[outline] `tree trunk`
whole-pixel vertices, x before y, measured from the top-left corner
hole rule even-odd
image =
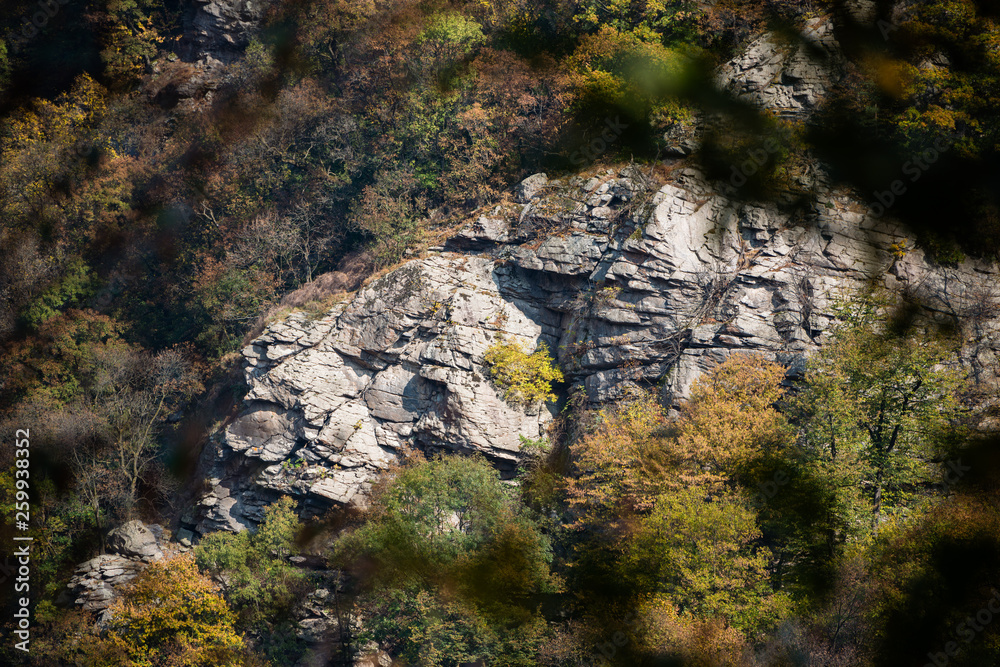
[[[877,528],[880,522],[880,514],[882,501],[883,485],[883,470],[880,468],[876,474],[875,487],[875,491],[873,501],[873,527]]]

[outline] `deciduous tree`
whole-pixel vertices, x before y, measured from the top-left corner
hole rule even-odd
[[[804,439],[813,450],[834,467],[854,470],[855,483],[863,486],[870,505],[872,524],[878,525],[886,509],[895,510],[906,506],[917,483],[927,480],[931,469],[927,465],[939,452],[936,446],[961,412],[957,394],[964,384],[963,373],[956,366],[956,344],[931,329],[898,331],[891,327],[894,303],[885,293],[867,292],[845,303],[840,310],[841,322],[829,344],[812,358],[807,372],[805,389],[798,400]]]
[[[258,630],[286,618],[303,577],[301,572],[289,564],[287,557],[298,552],[294,539],[301,526],[296,516],[294,499],[286,496],[266,508],[264,520],[256,531],[245,530],[238,533],[218,532],[207,535],[196,548],[196,559],[200,568],[220,582],[227,600],[238,610],[242,626]]]
[[[132,582],[121,597],[110,607],[106,633],[93,629],[84,637],[79,646],[82,662],[90,667],[232,667],[244,664],[244,642],[234,629],[234,616],[209,579],[199,573],[192,556],[186,555],[152,564]]]
[[[761,544],[756,512],[737,494],[727,493],[714,497],[707,497],[703,489],[692,487],[665,492],[658,498],[650,514],[643,518],[624,546],[625,553],[619,565],[621,576],[645,594],[662,593],[683,615],[699,618],[720,618],[745,632],[756,633],[773,626],[788,607],[788,597],[773,590],[768,577],[773,554]]]
[[[334,546],[334,558],[364,577],[365,589],[357,602],[376,619],[365,636],[388,643],[395,654],[430,664],[457,664],[463,660],[501,660],[510,665],[530,665],[541,638],[539,617],[531,596],[552,590],[555,583],[549,572],[550,543],[518,500],[515,490],[502,483],[496,471],[480,458],[449,457],[409,464],[375,490],[368,521],[351,534],[343,535]]]

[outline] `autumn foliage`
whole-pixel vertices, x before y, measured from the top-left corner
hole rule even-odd
[[[785,418],[774,406],[784,392],[780,384],[785,374],[782,367],[759,356],[735,354],[710,373],[699,378],[692,387],[690,399],[682,406],[676,419],[668,420],[662,407],[652,395],[643,395],[614,410],[600,412],[596,428],[582,438],[575,450],[577,473],[569,483],[571,502],[582,505],[588,513],[600,508],[604,511],[647,511],[660,494],[673,489],[699,486],[708,492],[718,489],[738,467],[769,447],[779,446],[791,436]]]
[[[554,400],[555,396],[552,390],[552,382],[563,382],[562,372],[555,366],[545,343],[540,343],[535,351],[530,354],[524,350],[521,341],[515,340],[500,340],[488,349],[484,356],[490,376],[494,382],[503,392],[506,400],[516,404],[521,403],[529,405],[536,403]]]
[[[195,3],[170,0],[4,1],[0,28],[0,440],[31,423],[37,580],[37,621],[66,642],[39,643],[38,664],[153,665],[239,665],[245,648],[219,592],[183,558],[153,566],[115,606],[104,634],[53,604],[76,564],[99,552],[108,529],[125,518],[171,515],[183,464],[240,397],[231,360],[288,293],[329,296],[318,284],[356,290],[364,276],[410,257],[509,194],[512,184],[533,173],[576,174],[581,146],[604,144],[594,169],[627,159],[654,164],[676,153],[669,133],[700,117],[707,134],[690,162],[729,169],[755,147],[781,144],[758,175],[757,195],[784,203],[802,194],[793,160],[820,157],[835,186],[885,192],[900,166],[946,146],[895,207],[930,258],[951,265],[970,255],[994,257],[1000,247],[1000,206],[996,191],[1000,30],[988,6],[966,0],[930,0],[894,5],[890,22],[861,25],[834,7],[834,35],[844,48],[828,93],[806,124],[777,119],[718,89],[716,69],[766,28],[817,63],[825,58],[794,36],[832,7],[812,0],[722,0],[710,3],[615,0],[327,0],[274,2],[224,66],[209,72],[184,37]],[[942,639],[988,598],[999,556],[992,480],[970,490],[940,481],[966,454],[959,350],[944,330],[914,328],[877,294],[866,294],[839,311],[832,338],[808,360],[798,381],[764,356],[732,354],[694,383],[687,402],[664,407],[656,387],[593,413],[571,400],[547,447],[510,481],[478,458],[413,464],[376,487],[366,524],[343,534],[330,555],[357,576],[358,590],[333,587],[371,622],[359,633],[411,664],[579,664],[592,660],[617,620],[631,613],[613,662],[631,665],[877,665],[926,659],[911,637]],[[289,626],[306,581],[288,561],[296,525],[287,499],[270,511],[260,533],[206,538],[198,554],[235,609],[237,629],[250,635]],[[482,361],[500,394],[521,407],[552,400],[564,378],[546,349],[498,339]],[[1000,650],[995,631],[985,630],[954,663],[993,664]],[[9,449],[0,448],[0,505],[10,507],[16,492]],[[30,40],[17,37],[26,18],[45,5],[59,10]],[[895,246],[894,268],[909,248]],[[608,142],[608,125],[626,130]]]
[[[661,595],[650,611],[650,635],[644,641],[652,641],[669,653],[691,648],[681,637],[705,618],[720,619],[716,631],[738,644],[775,624],[788,609],[789,599],[767,583],[774,556],[764,544],[757,513],[739,482],[741,467],[767,449],[789,443],[788,423],[773,405],[781,397],[784,368],[761,357],[736,354],[696,381],[689,400],[671,420],[652,396],[643,394],[615,410],[598,413],[595,427],[574,445],[575,473],[567,482],[567,496],[574,520],[570,527],[581,533],[577,563],[584,586],[593,577],[619,581],[617,596],[644,600]],[[676,619],[673,625],[659,626],[669,617]]]
[[[178,556],[166,561],[152,564],[131,584],[122,597],[111,606],[107,633],[94,633],[80,642],[85,664],[97,667],[233,667],[243,664],[243,639],[233,630],[234,616],[212,583],[200,574],[192,556]]]

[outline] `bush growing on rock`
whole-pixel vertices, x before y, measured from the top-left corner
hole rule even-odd
[[[238,533],[217,532],[206,536],[195,550],[196,560],[200,569],[225,583],[224,594],[237,610],[243,624],[253,627],[279,619],[286,613],[294,598],[294,590],[303,577],[302,573],[288,563],[286,559],[297,551],[294,540],[299,525],[295,512],[295,501],[286,495],[265,510],[265,519],[255,532],[245,531]]]
[[[529,405],[538,402],[555,400],[556,396],[552,391],[552,382],[563,382],[562,372],[553,364],[553,360],[545,343],[540,343],[535,352],[528,354],[517,340],[508,341],[501,339],[488,349],[484,357],[489,367],[490,376],[496,385],[502,389],[506,400],[515,404]]]
[[[296,504],[291,497],[286,496],[266,508],[264,520],[256,531],[243,531],[239,533],[217,532],[205,536],[195,550],[196,561],[200,569],[222,585],[223,594],[236,613],[236,627],[256,638],[255,652],[266,654],[272,664],[284,664],[298,659],[306,647],[296,635],[291,612],[293,607],[307,593],[307,574],[289,563],[288,557],[299,552],[295,539],[301,527],[295,512]]]
[[[111,606],[107,632],[102,634],[93,627],[79,644],[83,659],[74,663],[98,667],[233,667],[244,664],[244,643],[234,628],[235,618],[209,579],[199,574],[194,559],[189,556],[180,556],[167,561],[153,564],[136,579],[120,599]]]

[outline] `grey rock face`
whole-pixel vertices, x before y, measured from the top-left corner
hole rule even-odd
[[[833,34],[833,23],[829,17],[818,17],[808,22],[797,43],[784,43],[770,32],[756,40],[744,52],[719,68],[719,84],[740,98],[787,117],[797,117],[812,111],[823,98],[833,83],[842,76],[844,59]]]
[[[273,324],[243,352],[248,386],[245,412],[228,426],[216,452],[215,478],[198,509],[198,530],[238,530],[260,519],[263,506],[278,495],[292,493],[315,512],[336,504],[362,504],[373,477],[397,461],[408,446],[434,451],[480,452],[507,471],[519,461],[519,436],[539,438],[557,410],[555,405],[525,410],[507,405],[487,379],[482,355],[500,337],[519,340],[530,350],[544,341],[555,354],[571,388],[578,388],[594,406],[616,400],[638,387],[659,386],[667,401],[681,401],[696,378],[736,351],[753,352],[775,359],[798,372],[808,354],[823,344],[834,321],[833,304],[873,278],[922,298],[932,316],[953,318],[969,328],[963,362],[979,380],[989,380],[999,344],[995,316],[975,319],[997,276],[996,267],[969,262],[952,269],[931,264],[898,227],[878,220],[845,193],[826,191],[806,215],[792,218],[773,205],[738,204],[716,192],[694,170],[678,170],[669,184],[650,190],[641,171],[633,168],[565,181],[550,181],[520,208],[498,208],[460,232],[443,251],[406,264],[315,321],[299,313]]]
[[[246,46],[253,32],[274,0],[191,0],[185,22],[184,36],[182,40],[179,54],[185,61],[196,61],[209,56],[225,63],[232,61]]]
[[[487,215],[480,215],[476,222],[459,232],[451,241],[454,246],[466,249],[482,249],[487,248],[494,244],[508,241],[510,237],[510,230],[506,217],[502,212],[502,207],[498,207]]]
[[[126,586],[150,564],[166,557],[160,546],[164,536],[163,528],[155,524],[148,526],[137,520],[132,520],[114,529],[108,534],[107,545],[111,553],[96,557],[79,565],[75,573],[60,596],[59,603],[68,606],[74,606],[86,611],[109,613],[105,611]]]
[[[296,619],[296,635],[312,646],[328,645],[339,641],[341,634],[341,623],[335,610],[336,603],[334,599],[336,592],[324,587],[319,587],[307,596],[304,601],[293,610],[293,614]],[[345,632],[348,625],[353,625],[350,619],[345,619]],[[333,581],[333,587],[337,587],[339,582]]]
[[[159,560],[163,556],[156,537],[141,521],[132,520],[112,530],[108,536],[108,548],[114,553],[130,558],[135,558],[148,562]]]
[[[142,571],[144,564],[118,555],[103,555],[82,563],[77,569],[74,576],[67,585],[65,600],[85,611],[97,612],[108,608],[121,589]]]
[[[413,446],[429,451],[479,452],[509,470],[520,460],[520,436],[539,438],[555,408],[536,407],[525,410],[507,404],[485,376],[483,353],[501,337],[520,340],[529,351],[543,341],[555,347],[560,316],[539,310],[529,301],[502,295],[491,258],[446,253],[410,264],[363,289],[353,300],[313,322],[300,312],[270,327],[244,351],[249,389],[246,412],[227,427],[219,452],[218,475],[211,492],[202,499],[199,533],[214,529],[239,530],[257,520],[269,498],[290,492],[311,501],[317,511],[334,504],[362,504],[371,478],[399,460],[404,449]],[[226,474],[227,466],[242,466],[240,474]]]
[[[384,651],[379,650],[377,646],[370,651],[366,652],[355,661],[356,667],[389,667],[392,663],[392,657]]]
[[[690,122],[677,122],[666,128],[662,136],[664,153],[667,157],[683,157],[693,154],[700,145],[700,129],[696,121]]]

